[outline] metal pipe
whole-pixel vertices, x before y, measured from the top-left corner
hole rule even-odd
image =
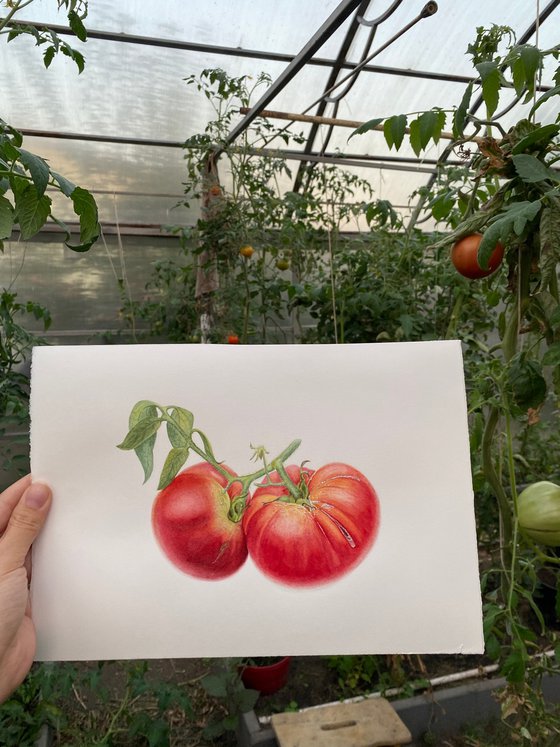
[[[362,0],[343,0],[302,49],[247,114],[243,120],[232,130],[227,139],[226,143],[230,145],[245,131],[264,108],[274,99],[305,65],[315,53],[354,10],[361,4]],[[219,150],[215,153],[216,157],[223,151]]]

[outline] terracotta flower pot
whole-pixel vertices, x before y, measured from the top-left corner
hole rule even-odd
[[[244,666],[241,673],[241,677],[244,685],[249,689],[258,690],[261,694],[268,695],[276,692],[286,684],[288,677],[290,665],[292,657],[287,656],[274,663],[262,666],[254,665],[248,665]]]

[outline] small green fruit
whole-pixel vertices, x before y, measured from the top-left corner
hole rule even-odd
[[[518,519],[520,528],[528,537],[541,544],[553,547],[560,545],[560,486],[548,481],[540,481],[529,486],[521,492],[518,498]]]

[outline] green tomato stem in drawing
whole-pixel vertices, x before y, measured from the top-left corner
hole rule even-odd
[[[284,462],[294,453],[301,443],[299,439],[292,441],[269,465],[266,458],[267,450],[262,446],[254,448],[254,457],[263,461],[263,467],[256,471],[247,475],[232,477],[231,473],[217,460],[208,437],[201,430],[194,428],[194,415],[186,409],[175,406],[162,406],[152,401],[142,400],[133,407],[129,419],[129,432],[118,448],[135,451],[144,469],[145,481],[150,477],[153,469],[153,452],[157,432],[162,423],[166,423],[168,436],[172,447],[164,463],[157,489],[164,490],[177,475],[189,457],[190,451],[195,453],[214,468],[219,474],[227,480],[226,491],[237,483],[241,488],[239,495],[232,501],[229,513],[230,520],[237,523],[241,520],[252,483],[266,476],[270,485],[270,473],[275,470],[281,478],[282,482],[294,502],[305,500],[304,491],[292,481],[284,466]],[[194,440],[195,435],[202,446]]]

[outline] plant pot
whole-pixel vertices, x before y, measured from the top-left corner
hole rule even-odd
[[[262,666],[254,665],[246,665],[242,668],[241,677],[246,688],[257,690],[264,695],[268,695],[276,692],[286,684],[288,677],[291,660],[292,657],[287,656],[274,663]]]

